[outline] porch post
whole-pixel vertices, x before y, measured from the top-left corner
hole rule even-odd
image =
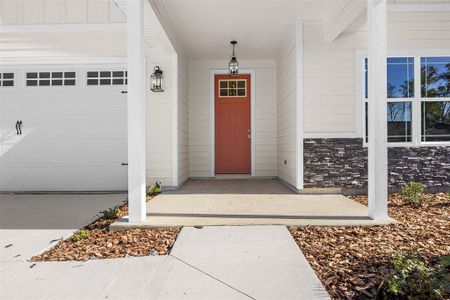
[[[127,13],[127,36],[128,70],[127,125],[128,123],[128,193],[129,215],[129,222],[136,223],[145,220],[146,214],[146,203],[145,136],[145,124],[146,104],[145,81],[144,40],[144,4],[143,0],[128,0]]]
[[[387,196],[388,192],[387,179],[388,166],[387,153],[387,40],[387,13],[386,0],[368,0],[368,4],[367,8],[368,14],[368,96],[369,100],[368,109],[369,113],[368,120],[368,141],[369,145],[368,150],[368,197],[369,217],[375,220],[383,220],[387,218]]]

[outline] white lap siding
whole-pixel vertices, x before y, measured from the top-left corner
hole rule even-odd
[[[308,137],[360,137],[362,125],[360,121],[362,111],[358,105],[357,86],[363,73],[356,67],[356,51],[367,49],[367,24],[362,25],[356,32],[345,32],[332,43],[322,42],[323,35],[322,24],[306,23],[304,27],[304,130]],[[423,12],[405,13],[393,12],[388,14],[388,51],[401,50],[412,55],[421,50],[425,51],[448,50],[450,55],[450,12]]]
[[[177,146],[172,144],[172,100],[173,86],[172,81],[173,63],[171,55],[163,53],[155,53],[147,52],[147,72],[148,76],[147,85],[147,92],[146,147],[146,172],[147,186],[151,185],[156,181],[161,181],[163,186],[172,186],[172,147]],[[150,92],[151,85],[150,76],[153,72],[153,69],[156,65],[160,67],[164,74],[164,92]]]
[[[295,114],[296,108],[296,48],[294,36],[290,35],[282,49],[281,54],[277,62],[277,171],[278,177],[292,185],[295,186],[296,182],[296,118]]]
[[[223,69],[227,63],[222,60],[218,61],[192,61],[189,66],[189,171],[190,177],[209,177],[211,168],[211,124],[210,107],[211,103],[210,84],[210,71],[213,69]],[[270,60],[254,61],[250,60],[246,61],[242,60],[239,65],[241,69],[255,70],[255,91],[255,128],[256,132],[255,141],[255,168],[254,172],[256,176],[276,176],[276,134],[276,70],[275,61]]]

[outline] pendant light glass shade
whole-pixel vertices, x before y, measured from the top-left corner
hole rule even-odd
[[[235,50],[235,46],[237,43],[237,41],[231,41],[230,43],[232,44],[233,50],[231,57],[231,59],[228,63],[228,74],[231,76],[235,76],[239,74],[239,64],[236,57]]]

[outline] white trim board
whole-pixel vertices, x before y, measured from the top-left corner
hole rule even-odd
[[[387,5],[387,11],[390,12],[446,12],[450,11],[450,4],[428,3],[430,4],[395,4]]]
[[[0,33],[21,33],[44,32],[84,32],[99,31],[103,32],[108,31],[126,31],[127,27],[126,26],[127,23],[111,23],[107,24],[65,24],[43,25],[38,24],[32,25],[4,25],[0,26]]]
[[[295,51],[296,59],[295,57],[296,65],[296,89],[295,118],[296,146],[295,153],[296,157],[296,165],[295,188],[302,189],[304,185],[304,144],[303,140],[304,136],[304,106],[303,83],[303,20],[297,20],[296,25],[296,46]]]
[[[171,111],[172,115],[171,116],[172,120],[171,124],[172,128],[171,130],[172,134],[172,172],[171,170],[172,176],[172,186],[178,187],[178,55],[173,53],[172,58],[172,82],[171,84],[172,88]]]
[[[214,83],[215,75],[226,74],[229,72],[225,69],[211,69],[210,72],[210,177],[215,177],[215,98],[215,93],[215,88]],[[251,74],[251,91],[250,95],[251,99],[251,142],[251,177],[255,176],[256,155],[256,135],[255,120],[256,114],[255,105],[256,101],[255,84],[255,73],[256,73],[254,69],[243,69],[238,71],[242,74]]]
[[[27,67],[31,65],[81,65],[85,65],[90,64],[94,65],[109,64],[127,64],[127,57],[100,57],[78,58],[60,58],[38,57],[32,57],[34,58],[12,59],[0,59],[0,67],[12,65],[16,66],[20,66]]]

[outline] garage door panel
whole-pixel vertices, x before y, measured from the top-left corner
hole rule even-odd
[[[49,138],[37,139],[39,140],[26,138],[15,144],[9,149],[4,150],[0,159],[0,164],[24,163],[31,164],[46,164],[55,162],[62,163],[80,163],[87,162],[92,163],[99,162],[108,163],[112,165],[117,165],[126,161],[127,156],[126,139],[109,140],[87,139],[80,139],[76,142],[65,139],[61,140]]]
[[[125,190],[127,182],[127,167],[122,165],[127,159],[127,149],[126,94],[121,93],[124,87],[110,86],[86,87],[80,77],[75,87],[17,87],[10,90],[0,90],[0,175],[0,190],[9,191],[63,191]],[[22,120],[23,135],[17,135],[15,131],[16,120]],[[83,70],[77,69],[78,74],[83,74]],[[16,78],[26,76],[18,73]]]
[[[2,179],[0,185],[2,190],[17,191],[91,191],[108,190],[115,191],[127,189],[127,168],[123,166],[114,167],[100,164],[98,165],[61,165],[53,164],[46,166],[27,166],[23,168],[11,167],[2,167],[0,171],[0,175]]]

